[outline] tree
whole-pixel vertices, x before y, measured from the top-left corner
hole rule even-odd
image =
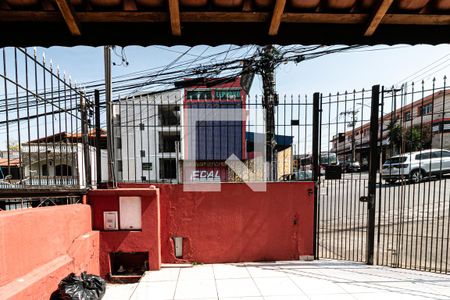
[[[417,151],[429,148],[431,147],[432,136],[431,127],[428,123],[424,125],[415,125],[411,127],[404,130],[404,135],[405,147],[407,152]]]
[[[389,131],[388,135],[390,143],[393,147],[394,153],[399,153],[401,148],[402,140],[402,127],[394,121],[391,121],[388,126],[388,131]]]
[[[391,122],[388,126],[390,144],[393,146],[394,153],[409,152],[422,150],[431,148],[432,137],[431,126],[428,124],[417,124],[411,127],[405,128],[395,122]]]
[[[13,151],[11,152],[18,151],[19,151],[19,145],[17,141],[10,141],[9,145],[8,146],[8,151]]]

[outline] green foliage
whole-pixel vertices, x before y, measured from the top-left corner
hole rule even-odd
[[[409,152],[416,151],[429,148],[431,147],[432,134],[430,125],[415,125],[411,127],[404,130],[404,136],[406,151]]]
[[[431,126],[428,124],[422,125],[418,124],[411,127],[406,128],[402,128],[401,125],[396,123],[395,121],[388,125],[389,135],[390,142],[394,149],[398,150],[398,152],[407,152],[418,151],[423,149],[427,149],[431,147],[432,137]]]
[[[8,146],[8,150],[11,151],[19,151],[19,144],[16,142],[10,142],[10,144]]]
[[[401,146],[402,140],[402,127],[394,122],[391,122],[388,126],[389,134],[388,134],[390,142],[394,149],[395,149],[399,150]]]

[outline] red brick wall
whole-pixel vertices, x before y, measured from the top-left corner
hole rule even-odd
[[[208,263],[249,261],[297,259],[301,255],[313,255],[313,182],[294,182],[292,183],[268,183],[266,192],[253,192],[245,184],[235,183],[226,183],[221,185],[221,192],[183,192],[183,185],[159,184],[161,208],[161,253],[162,261],[166,263],[185,261]],[[184,254],[181,260],[175,258],[172,236],[184,236],[183,249]],[[122,184],[121,187],[145,187],[141,184]]]
[[[56,290],[60,280],[71,272],[79,273],[84,270],[90,273],[99,274],[99,239],[98,232],[92,231],[91,218],[91,210],[89,206],[80,204],[63,206],[36,208],[23,210],[7,211],[0,211],[0,299],[48,299],[51,293]]]
[[[92,217],[95,230],[100,230],[100,272],[103,277],[107,276],[110,271],[109,253],[114,252],[149,252],[149,266],[151,270],[158,270],[161,264],[160,231],[160,222],[159,189],[139,188],[132,189],[98,190],[94,190],[89,193],[88,200],[92,207],[93,212]],[[103,231],[103,211],[119,211],[119,196],[137,196],[141,197],[142,221],[142,229],[139,231],[130,231],[126,230],[114,231]]]

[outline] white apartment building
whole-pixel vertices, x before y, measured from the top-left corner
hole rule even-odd
[[[115,167],[118,181],[129,182],[177,182],[180,176],[178,166],[183,157],[182,139],[183,135],[183,116],[182,112],[183,96],[183,89],[177,89],[156,93],[151,93],[136,95],[121,100],[113,104],[113,118]]]

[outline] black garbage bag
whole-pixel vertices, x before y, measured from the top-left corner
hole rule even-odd
[[[106,287],[106,282],[100,277],[95,275],[87,274],[83,272],[80,277],[72,273],[63,279],[61,281],[58,286],[59,293],[62,300],[95,300],[102,299],[105,293]]]

